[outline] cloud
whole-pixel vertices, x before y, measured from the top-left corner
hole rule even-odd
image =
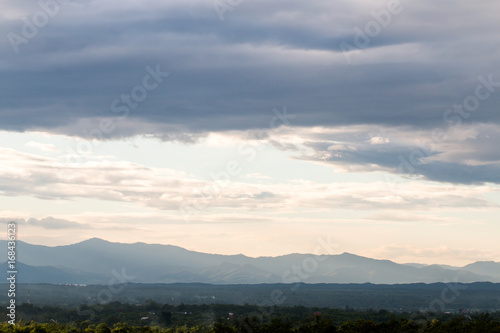
[[[120,137],[138,134],[150,134],[191,139],[199,133],[210,131],[244,130],[268,127],[271,109],[285,105],[296,115],[293,126],[329,126],[371,124],[390,126],[406,125],[428,129],[441,123],[443,111],[475,91],[478,76],[492,74],[495,81],[499,81],[497,45],[499,41],[497,13],[500,5],[494,2],[469,3],[463,0],[450,5],[431,1],[402,2],[403,11],[353,57],[353,61],[349,66],[339,45],[343,42],[353,44],[357,28],[363,29],[373,18],[371,12],[385,10],[387,1],[343,1],[328,3],[320,0],[302,1],[248,1],[227,14],[222,23],[210,2],[198,0],[181,2],[152,0],[138,4],[127,1],[118,8],[112,0],[96,1],[85,0],[62,5],[59,12],[15,53],[6,34],[0,42],[0,74],[9,85],[1,92],[0,129],[20,131],[35,129],[80,136],[95,128],[74,127],[79,121],[118,116],[112,110],[112,103],[142,84],[148,68],[158,66],[171,74],[128,114],[128,118],[106,137]],[[30,19],[42,9],[36,4],[27,5],[13,0],[2,1],[0,27],[2,31],[22,35],[22,15]],[[466,121],[498,124],[500,116],[496,110],[500,94],[493,94],[481,104],[481,111]]]
[[[252,211],[257,210],[281,209],[284,213],[304,209],[324,210],[341,209],[354,209],[358,210],[387,209],[399,210],[418,209],[439,210],[448,208],[473,209],[497,209],[499,205],[487,199],[487,195],[497,190],[488,186],[478,186],[472,187],[456,185],[445,186],[434,183],[407,182],[335,183],[319,183],[308,180],[296,179],[279,182],[247,182],[244,176],[222,177],[217,180],[209,180],[201,179],[174,169],[152,167],[120,160],[115,158],[90,155],[86,161],[76,165],[67,165],[64,156],[56,157],[48,157],[24,153],[12,149],[0,148],[0,158],[4,161],[0,169],[0,194],[6,196],[29,196],[47,200],[63,200],[96,199],[106,201],[123,202],[138,206],[177,212],[181,218],[180,209],[184,206],[195,210],[197,214],[219,209]],[[56,223],[47,220],[43,223]]]
[[[40,227],[46,229],[90,229],[92,228],[89,224],[70,221],[64,219],[60,219],[49,216],[44,218],[38,219],[34,218],[30,218],[26,220],[17,218],[12,219],[8,218],[0,218],[0,221],[5,222],[15,221],[19,224],[24,224],[22,225],[29,226]]]
[[[468,184],[499,183],[499,153],[495,146],[499,138],[500,73],[498,67],[499,22],[495,14],[500,10],[500,4],[493,2],[470,3],[464,0],[448,4],[430,1],[401,2],[402,10],[363,47],[357,49],[349,65],[340,46],[342,42],[354,45],[357,32],[375,20],[373,14],[387,9],[387,1],[340,1],[329,3],[320,0],[302,1],[248,1],[228,13],[222,22],[211,4],[201,0],[171,1],[148,0],[147,5],[126,0],[118,9],[112,0],[67,2],[34,36],[18,46],[19,52],[15,52],[7,36],[22,35],[24,16],[31,20],[42,9],[39,4],[7,0],[0,4],[0,29],[7,32],[0,41],[0,74],[7,84],[0,92],[0,130],[51,132],[97,140],[113,140],[143,135],[188,144],[198,144],[214,133],[248,136],[284,123],[292,127],[287,137],[261,137],[283,150],[300,153],[302,159],[327,163],[342,171],[382,171],[435,181]],[[423,151],[415,141],[429,139],[437,127],[448,134]],[[293,119],[278,119],[273,111],[285,107]],[[33,142],[29,146],[50,152],[56,147]],[[324,133],[314,133],[319,128],[325,129]]]
[[[404,177],[442,182],[467,184],[500,183],[500,152],[494,143],[500,141],[500,126],[492,124],[464,124],[452,126],[447,125],[431,130],[417,129],[409,127],[394,127],[367,125],[313,128],[283,128],[275,133],[272,141],[277,149],[299,152],[294,158],[327,164],[341,172],[372,172],[381,171]]]
[[[31,141],[27,143],[26,142],[26,146],[38,149],[44,152],[58,152],[59,150],[55,145],[51,144],[46,144],[38,142]]]
[[[48,229],[87,229],[91,228],[90,225],[61,219],[54,218],[49,216],[45,218],[39,219],[31,218],[26,221],[27,225],[35,226],[39,226]]]
[[[387,143],[391,142],[390,141],[390,139],[381,137],[371,137],[369,141],[370,144],[375,145]]]

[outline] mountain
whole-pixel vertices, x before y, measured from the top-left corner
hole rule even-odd
[[[473,273],[481,275],[494,276],[499,277],[500,275],[500,264],[499,262],[487,261],[479,261],[465,266],[462,268]]]
[[[387,260],[377,260],[346,253],[335,255],[292,254],[275,257],[263,257],[253,258],[242,255],[219,255],[190,251],[177,246],[139,243],[130,244],[114,243],[94,238],[76,244],[52,247],[29,244],[21,241],[17,241],[17,258],[19,267],[24,267],[19,274],[21,280],[33,282],[93,284],[104,284],[130,282],[157,283],[196,282],[218,284],[299,283],[362,283],[391,284],[411,283],[458,282],[466,283],[482,281],[500,282],[500,263],[490,262],[478,262],[461,268],[441,265],[400,264]],[[0,241],[0,258],[6,258],[6,241]]]
[[[41,266],[37,267],[28,265],[18,262],[16,265],[16,282],[23,283],[42,283],[65,284],[85,284],[96,283],[100,281],[100,277],[94,274],[90,274],[77,270],[51,266]],[[9,270],[6,262],[0,264],[4,272],[10,271]]]

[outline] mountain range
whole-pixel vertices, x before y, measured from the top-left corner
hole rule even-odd
[[[195,282],[217,284],[250,284],[273,283],[363,283],[386,284],[452,282],[466,283],[487,281],[492,282],[500,282],[500,263],[479,261],[462,267],[440,265],[400,264],[387,260],[377,260],[346,253],[334,255],[291,254],[277,257],[262,257],[254,258],[241,255],[223,255],[194,252],[177,246],[139,243],[129,244],[109,242],[98,238],[93,238],[76,244],[52,247],[29,244],[21,241],[17,242],[17,258],[18,281],[24,283],[85,284],[109,284],[126,282],[149,283],[190,283]],[[7,241],[0,241],[0,258],[7,258]],[[3,270],[7,271],[6,262]]]

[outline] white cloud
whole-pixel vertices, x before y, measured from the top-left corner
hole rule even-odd
[[[389,138],[377,137],[372,137],[368,142],[373,145],[383,144],[385,143],[389,143],[390,141],[390,139]]]
[[[200,212],[222,209],[237,210],[257,210],[280,209],[288,212],[303,208],[324,210],[341,209],[439,209],[446,207],[454,207],[462,209],[497,208],[497,204],[486,199],[485,195],[497,191],[487,186],[478,186],[474,187],[415,182],[383,182],[359,183],[352,182],[323,184],[305,179],[290,180],[283,182],[267,182],[251,183],[243,181],[250,176],[231,176],[221,171],[220,181],[200,179],[174,169],[152,167],[106,157],[95,155],[79,165],[71,166],[65,164],[64,156],[56,158],[30,154],[7,148],[0,148],[0,158],[4,161],[0,167],[1,194],[8,196],[19,196],[24,195],[53,200],[71,200],[82,198],[121,202],[165,210],[175,211],[184,205],[201,207]],[[269,179],[259,176],[264,181]],[[254,180],[256,175],[250,175]]]
[[[27,147],[36,148],[44,152],[59,152],[59,149],[55,146],[56,145],[43,143],[31,141],[27,143],[26,144]]]

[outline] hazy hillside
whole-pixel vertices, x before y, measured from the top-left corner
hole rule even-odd
[[[372,283],[385,284],[408,283],[459,282],[466,283],[482,281],[500,282],[500,263],[490,262],[479,262],[468,265],[463,268],[439,265],[398,264],[388,260],[377,260],[346,253],[335,255],[292,254],[278,257],[265,257],[253,258],[242,255],[216,255],[190,251],[176,246],[138,243],[132,244],[114,243],[95,238],[83,242],[66,246],[49,247],[29,244],[19,241],[17,245],[18,261],[26,265],[19,270],[25,282],[73,283],[98,283],[105,284],[110,281],[152,283],[196,282],[204,283],[223,284],[294,283],[298,282],[311,283]],[[0,245],[0,256],[6,257],[5,240]]]
[[[50,266],[38,266],[38,267],[22,264],[24,263],[17,263],[16,267],[17,273],[17,282],[22,283],[42,283],[65,284],[80,284],[103,283],[103,280],[101,276],[94,274],[90,274],[79,270]],[[4,272],[10,271],[9,270],[5,261],[1,266]]]
[[[500,277],[500,263],[491,261],[481,261],[471,264],[467,265],[463,268],[466,270],[472,272],[476,274],[491,276]]]

